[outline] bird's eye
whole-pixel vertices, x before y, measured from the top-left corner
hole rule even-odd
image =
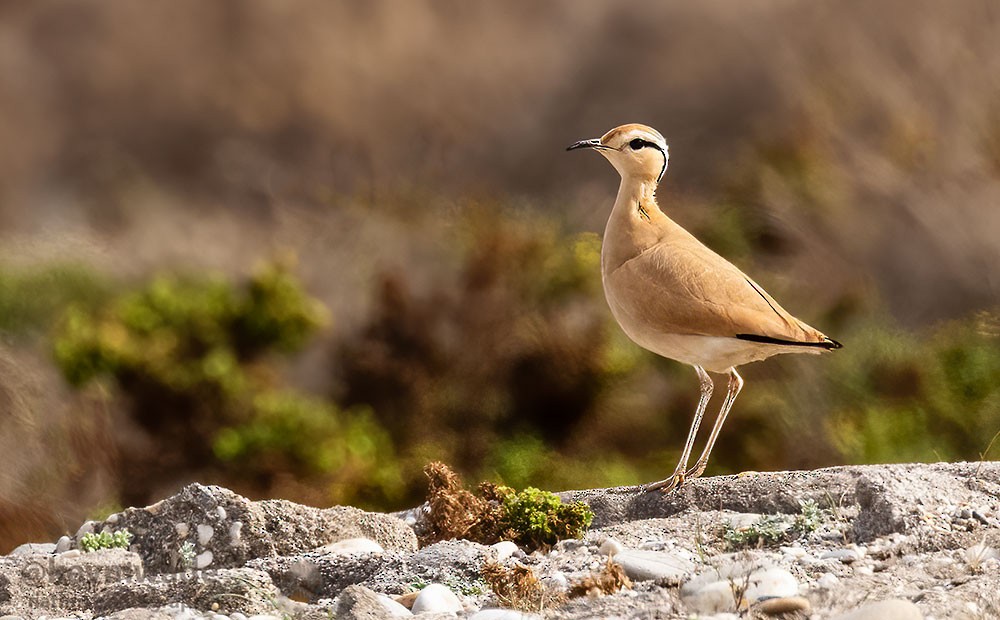
[[[646,145],[646,141],[641,139],[637,138],[630,141],[629,145],[632,150],[638,150],[642,148]]]

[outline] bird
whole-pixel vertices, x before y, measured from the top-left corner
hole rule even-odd
[[[841,344],[786,312],[761,286],[666,215],[656,200],[656,190],[666,172],[670,153],[663,135],[649,126],[633,123],[615,127],[601,137],[574,142],[566,150],[593,149],[605,157],[621,176],[620,186],[605,229],[601,253],[602,284],[610,311],[625,334],[636,344],[663,357],[693,366],[700,383],[700,396],[679,462],[669,477],[643,486],[644,491],[670,492],[703,474],[722,426],[745,382],[735,368],[783,353],[820,353],[841,348]],[[729,375],[726,394],[701,454],[690,469],[687,464],[715,384],[709,373]]]

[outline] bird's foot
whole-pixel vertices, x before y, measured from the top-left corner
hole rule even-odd
[[[684,471],[675,471],[671,476],[663,480],[645,485],[642,490],[646,493],[658,490],[665,495],[681,487],[685,482],[686,475]]]
[[[695,466],[685,472],[684,475],[685,480],[692,480],[701,476],[706,469],[707,463],[697,462]]]

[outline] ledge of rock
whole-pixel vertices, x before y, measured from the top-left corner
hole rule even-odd
[[[102,522],[89,522],[56,543],[27,543],[0,559],[0,616],[183,620],[235,620],[281,618],[467,618],[489,620],[534,618],[569,619],[597,617],[847,619],[983,618],[1000,616],[1000,597],[995,586],[1000,562],[1000,462],[839,467],[812,471],[761,473],[698,479],[672,494],[641,493],[637,487],[563,492],[563,500],[587,502],[595,512],[594,525],[582,540],[564,540],[551,549],[529,553],[506,542],[489,547],[470,541],[443,541],[418,550],[412,524],[394,516],[347,507],[313,508],[279,500],[251,501],[223,488],[194,484],[150,507],[125,509]],[[512,569],[528,567],[546,593],[541,608],[503,609],[512,602],[491,592],[482,573],[483,564],[496,561]],[[84,533],[123,530],[133,533],[132,548],[83,553],[75,544]],[[632,587],[606,593],[586,585],[615,563]]]

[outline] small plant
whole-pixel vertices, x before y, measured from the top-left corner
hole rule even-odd
[[[91,552],[106,549],[111,549],[118,548],[127,550],[134,536],[126,528],[113,533],[105,531],[98,534],[92,533],[83,534],[79,542],[79,547],[85,552]]]
[[[815,501],[811,500],[800,501],[800,513],[790,520],[785,515],[763,515],[748,526],[737,528],[730,523],[724,525],[720,535],[730,550],[734,550],[772,546],[790,541],[807,535],[817,530],[822,524],[827,511],[821,509]]]
[[[552,590],[543,584],[529,567],[517,563],[510,567],[491,562],[483,565],[481,569],[483,579],[492,591],[502,606],[518,610],[535,612],[542,611],[548,605],[558,604],[564,600],[563,594]]]
[[[507,486],[481,483],[478,495],[463,488],[461,478],[443,463],[431,463],[424,469],[429,481],[430,531],[423,538],[424,544],[454,538],[465,538],[486,544],[508,539],[531,550],[553,545],[562,539],[581,538],[593,520],[593,512],[581,502],[565,505],[557,495],[530,487],[518,493]]]
[[[632,589],[632,582],[625,573],[623,567],[609,558],[601,571],[590,575],[574,585],[569,592],[570,598],[588,596],[612,595],[623,589]]]
[[[803,537],[816,531],[822,524],[825,513],[813,499],[800,501],[800,514],[795,517],[792,525],[792,529]]]
[[[721,536],[729,549],[734,550],[750,548],[760,548],[765,546],[778,544],[787,540],[787,533],[790,528],[788,523],[781,517],[776,515],[764,515],[746,527],[735,528],[730,522],[724,525]]]
[[[195,566],[196,559],[195,546],[191,541],[186,541],[180,546],[179,553],[179,558],[180,568],[185,571],[191,571]]]

